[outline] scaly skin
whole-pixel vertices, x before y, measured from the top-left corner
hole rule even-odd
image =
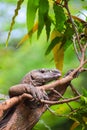
[[[44,98],[45,99],[47,98],[45,94],[35,88],[36,86],[40,86],[50,82],[57,79],[61,76],[61,72],[60,74],[59,70],[55,69],[41,69],[37,70],[34,70],[30,72],[25,75],[21,82],[21,84],[13,86],[10,88],[9,93],[10,97],[16,96],[20,95],[24,93],[30,93],[34,96],[32,97],[36,97],[40,99]]]
[[[45,93],[40,90],[36,88],[36,86],[40,86],[50,82],[54,80],[56,80],[61,76],[60,72],[56,69],[41,69],[37,70],[34,70],[25,75],[21,82],[22,83],[11,87],[9,91],[9,96],[11,97],[18,96],[24,93],[28,93],[32,94],[32,95],[37,101],[37,97],[39,99],[46,99],[48,98]],[[0,122],[0,129],[7,130],[8,130],[8,126],[11,127],[8,124],[9,121],[12,116],[15,112],[17,106],[13,106],[12,108],[7,111],[5,115]],[[26,106],[27,106],[29,103],[31,107],[31,105],[29,101],[25,100],[24,104],[26,105],[23,105],[27,108]],[[20,116],[20,113],[19,116],[21,117],[23,116]],[[35,103],[34,101],[33,103]],[[17,118],[16,116],[15,118]],[[27,105],[26,104],[27,102]],[[34,105],[35,107],[35,104]]]
[[[51,81],[58,79],[61,75],[60,71],[56,69],[43,69],[45,68],[42,69],[34,70],[30,72],[25,75],[21,82],[22,83],[32,84],[34,86],[40,86],[45,84]]]

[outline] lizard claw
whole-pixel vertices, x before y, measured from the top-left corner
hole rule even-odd
[[[43,99],[48,100],[48,97],[46,92],[41,89],[37,88],[36,88],[33,86],[30,87],[31,93],[32,95],[35,100],[39,100]]]
[[[48,97],[46,92],[41,89],[37,88],[37,92],[38,90],[37,95],[38,99],[41,100],[41,99],[48,100]]]

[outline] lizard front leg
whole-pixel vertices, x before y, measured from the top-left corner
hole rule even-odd
[[[12,97],[22,95],[24,93],[32,94],[33,98],[37,100],[46,99],[48,99],[47,94],[38,88],[33,86],[34,85],[24,84],[17,84],[19,85],[12,86],[9,90],[9,96]]]

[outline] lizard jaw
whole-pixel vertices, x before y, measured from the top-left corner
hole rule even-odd
[[[33,81],[34,85],[37,84],[39,85],[37,86],[40,86],[49,82],[54,81],[52,80],[57,80],[61,75],[60,71],[57,69],[38,69],[40,70],[32,71],[35,73],[31,73],[31,77]],[[36,83],[35,84],[35,82],[36,82]]]

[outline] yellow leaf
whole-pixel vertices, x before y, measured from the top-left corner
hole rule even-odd
[[[17,2],[17,6],[15,10],[14,15],[13,15],[10,27],[10,30],[9,30],[6,42],[6,46],[8,46],[8,42],[13,28],[13,26],[15,23],[15,19],[18,14],[19,9],[20,9],[22,4],[24,0],[18,0]]]
[[[85,23],[87,22],[82,19],[76,16],[71,15],[73,16],[72,17],[73,19],[78,21],[84,24]]]
[[[62,42],[60,42],[54,46],[53,51],[54,59],[56,68],[60,70],[61,72],[63,68],[64,54],[64,47],[60,45],[62,45]],[[55,30],[54,30],[51,35],[51,40],[52,40],[57,37],[61,37],[62,34],[59,32]]]
[[[56,0],[56,3],[59,4],[60,4],[61,0]]]
[[[87,117],[83,116],[83,120],[85,123],[86,125],[87,123]]]
[[[74,122],[70,129],[71,130],[73,130],[81,124],[78,122]]]
[[[25,35],[18,44],[17,47],[19,46],[29,38],[30,38],[31,34],[35,32],[38,28],[38,22],[36,23],[35,24],[31,31],[29,32],[27,32],[29,33]]]

